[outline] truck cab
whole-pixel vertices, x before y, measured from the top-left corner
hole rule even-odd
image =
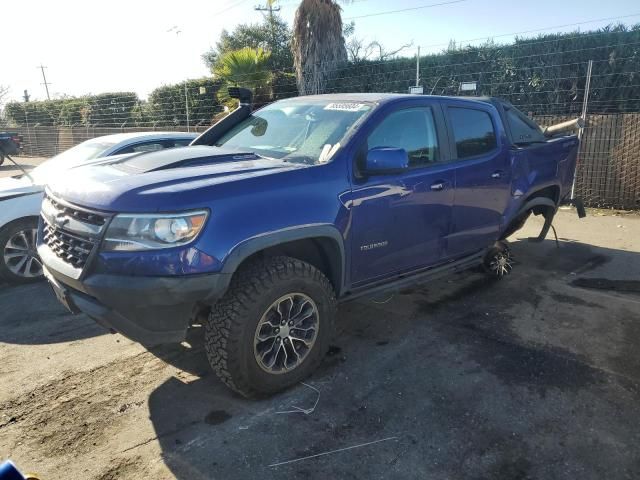
[[[579,142],[572,134],[548,138],[538,126],[511,105],[497,99],[385,94],[348,94],[301,97],[278,101],[252,113],[249,93],[239,90],[240,107],[184,148],[137,154],[128,158],[77,169],[67,178],[49,185],[43,204],[38,246],[45,273],[60,301],[74,312],[84,312],[103,325],[147,345],[182,341],[190,324],[204,324],[206,351],[213,369],[229,387],[247,396],[274,392],[300,381],[318,365],[332,336],[337,302],[426,280],[442,274],[483,264],[492,275],[503,276],[513,265],[504,238],[518,229],[532,212],[551,221],[559,203],[569,195]]]

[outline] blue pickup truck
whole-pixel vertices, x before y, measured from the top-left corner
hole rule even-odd
[[[302,380],[318,365],[330,344],[337,302],[392,289],[483,264],[490,275],[502,276],[511,270],[511,257],[504,239],[522,226],[531,212],[546,219],[540,238],[545,236],[559,204],[569,197],[578,149],[577,136],[547,133],[507,102],[492,98],[463,98],[391,94],[345,94],[310,96],[281,100],[252,113],[250,92],[238,88],[239,107],[184,148],[141,154],[78,169],[50,185],[43,200],[37,247],[47,277],[60,301],[73,312],[83,312],[99,323],[145,345],[182,341],[190,325],[204,325],[206,351],[212,368],[229,387],[246,396],[273,393]]]

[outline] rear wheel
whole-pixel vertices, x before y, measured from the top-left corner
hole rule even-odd
[[[483,260],[483,265],[486,272],[493,277],[500,279],[512,272],[514,263],[510,248],[506,242],[499,241],[488,251]]]
[[[0,232],[0,275],[6,280],[12,283],[25,283],[40,279],[43,275],[42,264],[38,256],[36,248],[37,224],[37,218],[27,218],[15,221],[5,226]]]
[[[334,290],[325,275],[310,264],[288,257],[275,257],[249,264],[237,272],[225,296],[214,305],[206,323],[205,334],[206,351],[212,368],[224,383],[237,392],[247,397],[275,393],[301,381],[316,369],[328,348],[333,332],[336,303]]]

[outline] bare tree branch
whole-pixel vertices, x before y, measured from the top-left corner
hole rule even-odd
[[[378,55],[377,60],[382,61],[392,58],[402,51],[413,46],[413,42],[408,43],[403,45],[396,49],[391,51],[386,50],[378,41],[373,41],[375,42],[371,42],[370,46],[378,50]]]
[[[413,42],[404,45],[394,50],[388,51],[379,41],[374,41],[367,44],[364,39],[353,37],[346,43],[346,47],[349,61],[356,64],[371,59],[376,51],[375,60],[382,61],[392,58],[402,51],[412,46]]]

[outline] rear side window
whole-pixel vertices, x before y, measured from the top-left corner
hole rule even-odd
[[[540,142],[545,141],[544,136],[538,127],[531,120],[526,118],[522,113],[512,108],[505,108],[506,117],[510,128],[513,142],[517,144],[519,143]]]
[[[438,144],[434,119],[431,109],[427,107],[419,107],[400,110],[391,113],[378,125],[368,138],[368,149],[379,147],[392,147],[405,149],[409,157],[409,164],[410,168],[427,166],[439,160]]]
[[[490,115],[485,111],[474,109],[454,107],[450,107],[448,110],[455,140],[458,160],[477,156],[493,151],[497,146],[496,135]]]

